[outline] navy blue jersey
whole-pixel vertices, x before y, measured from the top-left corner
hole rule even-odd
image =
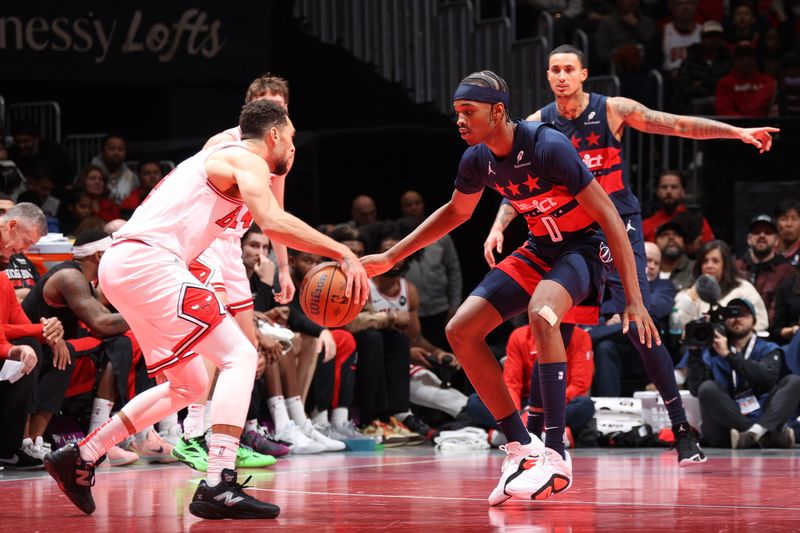
[[[567,245],[581,240],[588,234],[596,235],[598,226],[586,210],[580,206],[575,198],[594,178],[575,152],[569,140],[554,127],[536,122],[516,121],[512,152],[505,159],[498,159],[485,144],[479,144],[468,148],[462,157],[454,187],[464,194],[474,194],[486,187],[495,189],[521,214],[525,217],[529,228],[529,241],[534,249],[543,257],[552,258],[558,257]]]
[[[590,92],[588,105],[581,115],[573,120],[566,119],[558,113],[555,102],[549,104],[540,110],[542,122],[553,124],[568,137],[583,161],[613,201],[619,213],[623,217],[640,213],[641,209],[639,201],[630,189],[627,164],[624,154],[623,144],[609,128],[607,116],[606,96]]]

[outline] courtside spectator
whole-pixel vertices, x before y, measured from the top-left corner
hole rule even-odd
[[[91,164],[84,167],[81,171],[76,181],[76,187],[86,193],[90,200],[92,211],[92,215],[106,222],[121,217],[119,208],[110,194],[110,189],[108,183],[108,176],[102,168],[94,164]]]
[[[743,41],[735,47],[733,55],[733,67],[730,73],[719,80],[716,90],[716,114],[723,116],[750,117],[765,117],[771,115],[776,101],[777,81],[770,76],[762,73],[758,70],[756,50],[751,42]]]
[[[90,161],[92,165],[99,167],[108,180],[108,197],[117,205],[134,191],[139,184],[137,175],[125,164],[127,153],[127,141],[119,134],[110,134],[104,138],[101,148],[101,152]]]
[[[779,252],[795,267],[800,267],[800,201],[794,198],[790,198],[779,203],[775,213],[780,241],[778,248]]]
[[[684,238],[686,232],[682,225],[673,220],[661,225],[656,232],[656,243],[661,253],[661,261],[659,275],[660,279],[669,279],[675,287],[677,292],[691,286],[694,282],[693,268],[695,263],[686,254]]]
[[[673,170],[663,170],[659,176],[656,191],[656,198],[659,209],[643,221],[643,234],[646,241],[654,242],[657,229],[665,223],[672,220],[678,214],[687,211],[685,203],[686,196],[685,179],[679,171]],[[703,217],[702,236],[702,242],[708,242],[714,239],[714,235],[707,221]]]
[[[55,142],[42,138],[39,127],[31,120],[19,120],[12,124],[11,132],[14,142],[7,150],[9,159],[14,161],[21,173],[27,177],[43,173],[53,178],[57,191],[62,191],[65,186],[72,181],[76,171],[62,148]]]
[[[717,82],[731,70],[731,53],[725,45],[722,25],[715,20],[705,21],[702,26],[700,43],[692,45],[688,50],[686,59],[681,63],[678,72],[678,86],[676,96],[680,110],[695,114],[714,114],[716,110],[715,103]]]
[[[139,186],[130,193],[119,205],[120,211],[123,217],[129,218],[133,212],[144,200],[150,192],[160,181],[164,176],[163,169],[160,163],[155,160],[146,160],[141,162],[138,167],[138,172]]]

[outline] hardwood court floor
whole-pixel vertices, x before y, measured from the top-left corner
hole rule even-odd
[[[709,463],[688,469],[678,469],[674,453],[660,449],[585,449],[573,451],[575,481],[570,491],[542,502],[515,502],[491,509],[485,500],[496,482],[503,456],[499,451],[439,453],[427,446],[389,450],[381,453],[345,453],[285,458],[269,469],[240,472],[240,481],[251,474],[252,495],[278,504],[283,509],[278,519],[269,521],[201,521],[188,513],[188,505],[200,476],[181,464],[158,466],[136,466],[99,469],[94,490],[97,510],[93,516],[84,516],[66,499],[45,472],[0,472],[0,531],[26,532],[30,531],[133,532],[168,531],[376,531],[449,531],[588,532],[604,530],[625,531],[800,531],[800,450],[772,451],[747,451],[711,450]]]

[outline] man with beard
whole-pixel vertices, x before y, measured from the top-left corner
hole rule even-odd
[[[677,291],[687,288],[693,284],[694,280],[693,271],[694,261],[687,256],[685,246],[686,229],[674,220],[661,225],[656,232],[655,241],[661,253],[661,267],[659,275],[660,279],[669,279],[675,286]]]
[[[774,320],[776,291],[779,285],[786,279],[797,275],[796,271],[786,258],[776,252],[779,239],[777,225],[774,219],[766,214],[761,214],[751,220],[747,241],[749,248],[736,262],[737,267],[755,287],[763,299],[769,315],[771,325]]]
[[[663,224],[673,219],[676,214],[686,211],[685,200],[685,188],[684,179],[680,172],[673,170],[663,170],[659,177],[656,191],[656,195],[659,208],[653,215],[643,220],[643,232],[645,241],[654,241],[656,229]],[[702,243],[714,240],[714,235],[707,221],[703,218]]]
[[[784,354],[778,345],[758,337],[754,332],[755,308],[749,300],[737,298],[729,301],[728,308],[738,308],[739,316],[725,320],[725,333],[716,330],[713,346],[702,350],[689,350],[677,367],[687,371],[687,388],[698,397],[701,411],[703,436],[709,445],[714,447],[727,446],[730,441],[731,448],[746,448],[763,447],[790,448],[794,446],[794,431],[786,425],[800,403],[800,376],[790,375],[780,378]]]

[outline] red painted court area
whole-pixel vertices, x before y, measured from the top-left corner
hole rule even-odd
[[[270,469],[240,472],[240,480],[251,474],[252,494],[281,505],[281,517],[270,521],[201,521],[188,513],[188,505],[200,476],[182,465],[99,468],[94,493],[98,509],[92,517],[81,514],[61,493],[46,473],[0,472],[0,530],[17,532],[38,531],[235,531],[268,529],[278,531],[450,531],[587,532],[605,530],[628,531],[800,531],[800,454],[796,451],[710,451],[708,463],[689,469],[679,469],[673,453],[658,449],[636,450],[577,450],[573,451],[575,481],[570,491],[543,502],[511,502],[497,508],[489,508],[485,500],[498,478],[503,455],[499,451],[439,453],[428,447],[389,450],[379,454],[346,453],[294,457],[280,461]]]

